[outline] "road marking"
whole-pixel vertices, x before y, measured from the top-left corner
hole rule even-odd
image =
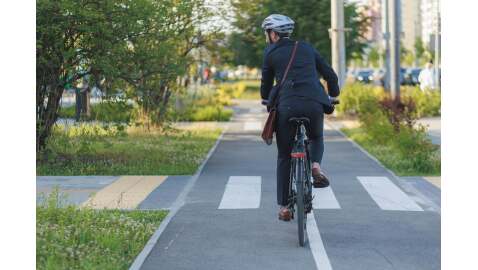
[[[250,108],[249,111],[249,113],[259,114],[260,113],[264,113],[267,111],[264,108],[256,107],[252,108]]]
[[[313,211],[308,215],[307,222],[307,232],[309,244],[317,269],[322,270],[332,270],[332,268],[328,257],[323,243],[321,237],[315,218]]]
[[[249,131],[254,131],[261,130],[262,128],[262,123],[260,122],[254,121],[256,122],[246,122],[244,126],[244,130]]]
[[[165,176],[122,176],[116,181],[97,192],[95,195],[82,204],[82,207],[87,207],[97,209],[101,209],[105,208],[110,209],[134,209],[156,188],[168,177]]]
[[[221,201],[218,209],[238,209],[259,208],[260,204],[261,194],[261,176],[230,176],[227,184]]]
[[[335,196],[333,191],[331,187],[329,186],[330,187],[322,188],[314,188],[312,189],[312,193],[314,197],[313,202],[313,209],[340,209],[341,207]]]
[[[424,210],[405,194],[405,193],[386,177],[378,177],[366,176],[364,177],[357,177],[359,181],[364,187],[369,194],[382,210],[417,211],[422,211]]]

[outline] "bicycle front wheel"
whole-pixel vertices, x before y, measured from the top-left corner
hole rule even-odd
[[[297,195],[296,202],[296,209],[298,225],[298,231],[299,245],[304,247],[305,242],[306,222],[307,216],[305,212],[305,171],[305,165],[303,159],[299,159],[295,162],[296,188]]]

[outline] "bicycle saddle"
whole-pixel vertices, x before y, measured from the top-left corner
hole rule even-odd
[[[307,124],[311,123],[310,122],[310,119],[306,117],[292,117],[287,121],[292,122],[294,122],[298,124],[302,123]]]

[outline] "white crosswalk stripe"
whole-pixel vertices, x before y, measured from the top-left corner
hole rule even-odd
[[[423,209],[418,205],[408,196],[399,188],[394,184],[386,177],[366,176],[361,176],[357,178],[372,198],[382,210],[415,211],[423,211]]]
[[[244,130],[247,131],[257,131],[262,129],[262,123],[257,121],[246,122],[244,126]]]
[[[358,176],[357,178],[369,195],[382,210],[407,211],[424,211],[418,204],[388,178],[381,176]],[[262,176],[230,176],[227,183],[220,203],[217,209],[252,209],[260,207],[262,192],[261,188],[262,184]],[[337,199],[331,186],[324,188],[313,188],[312,192],[314,197],[313,204],[313,209],[342,209],[341,205]]]
[[[331,187],[329,186],[330,187],[322,188],[313,188],[312,192],[314,197],[313,204],[313,208],[316,209],[339,209],[341,208],[339,203],[337,200]]]
[[[261,196],[261,184],[262,180],[260,176],[230,176],[227,184],[221,201],[218,208],[221,209],[242,209],[259,208],[260,204]]]

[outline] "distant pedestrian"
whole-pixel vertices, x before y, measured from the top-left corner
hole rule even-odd
[[[435,75],[435,71],[433,67],[433,61],[431,61],[426,64],[424,69],[420,72],[418,79],[418,80],[420,84],[420,89],[423,91],[427,90],[425,89],[431,90],[436,89]]]

